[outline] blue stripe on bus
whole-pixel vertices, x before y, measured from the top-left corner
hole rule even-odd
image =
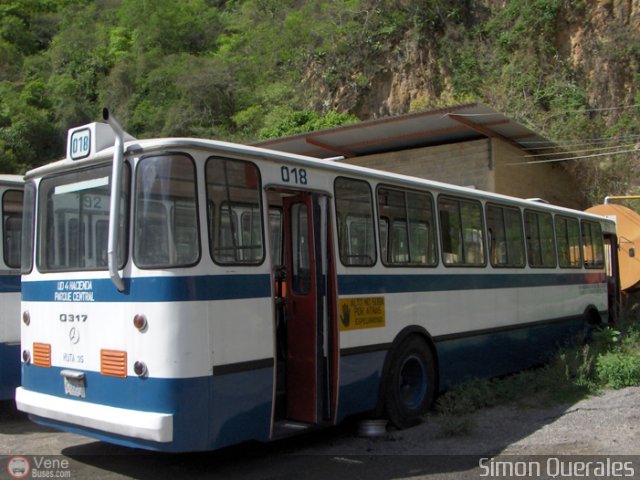
[[[603,283],[605,279],[604,273],[599,272],[591,273],[512,273],[490,274],[445,274],[363,275],[339,275],[338,280],[338,290],[341,295],[399,293],[405,293],[427,291],[443,291],[518,288],[550,286],[575,285]]]
[[[19,275],[0,275],[0,293],[11,293],[20,292],[20,288],[21,276]]]
[[[24,282],[22,288],[22,301],[56,302],[56,295],[69,294],[69,302],[166,302],[189,301],[206,301],[270,297],[271,293],[271,277],[267,274],[244,275],[234,274],[223,275],[160,277],[137,277],[124,279],[125,288],[124,292],[118,292],[110,279],[100,279],[78,280],[73,279]]]
[[[75,280],[56,281],[52,280],[24,282],[22,286],[22,301],[51,301],[88,302],[152,302],[205,301],[270,297],[271,293],[271,276],[267,274],[244,275],[240,274],[167,277],[146,277],[124,278],[125,292],[118,292],[110,279],[77,280],[85,285],[74,288],[60,287],[66,283],[75,283]],[[586,273],[518,273],[496,274],[434,274],[338,275],[338,289],[340,295],[399,293],[510,288],[519,288],[562,285],[574,285],[604,283],[606,277],[600,272]],[[56,299],[56,294],[68,294],[67,300]],[[89,288],[86,282],[92,283]]]

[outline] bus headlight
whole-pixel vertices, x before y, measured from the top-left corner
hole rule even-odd
[[[28,326],[29,325],[31,320],[29,311],[27,310],[26,309],[23,313],[22,318],[24,324]]]
[[[134,371],[137,376],[142,377],[146,376],[148,372],[147,367],[145,363],[141,361],[136,361],[134,364]]]
[[[25,349],[22,353],[22,359],[24,363],[30,363],[31,357],[30,351]]]

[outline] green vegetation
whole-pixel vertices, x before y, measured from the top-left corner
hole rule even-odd
[[[640,330],[634,329],[630,329],[615,348],[610,351],[604,352],[598,355],[596,359],[596,367],[597,383],[605,387],[617,389],[632,386],[640,385]]]
[[[586,143],[588,139],[605,137],[615,144],[639,132],[640,108],[618,109],[623,105],[636,105],[639,95],[640,35],[613,12],[603,27],[590,18],[596,7],[579,0],[515,0],[490,10],[486,2],[459,0],[187,0],[0,0],[0,170],[16,173],[61,157],[67,128],[98,119],[102,106],[111,107],[129,132],[141,138],[174,135],[204,136],[244,142],[344,124],[377,116],[478,100],[524,123],[556,141]],[[634,155],[593,160],[580,172],[594,199],[605,193],[623,193],[633,188]],[[407,86],[406,99],[391,107],[386,105],[391,80]],[[570,26],[585,27],[585,33],[574,46]],[[585,54],[574,58],[575,49]]]
[[[472,413],[480,409],[508,404],[524,408],[546,407],[564,403],[573,403],[589,395],[595,395],[607,388],[621,388],[640,385],[640,316],[636,307],[628,311],[625,319],[616,328],[604,327],[594,331],[590,342],[571,346],[564,349],[548,364],[539,368],[523,371],[507,377],[485,380],[475,380],[454,388],[441,396],[437,401],[435,418],[439,425],[441,436],[466,435],[473,427]]]

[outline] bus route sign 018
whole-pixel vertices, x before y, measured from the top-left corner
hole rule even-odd
[[[384,297],[366,297],[344,298],[339,300],[340,331],[373,328],[380,328],[385,326],[385,312]]]
[[[89,128],[85,128],[74,131],[71,136],[69,148],[70,148],[70,159],[76,160],[88,157],[91,152],[91,131]]]

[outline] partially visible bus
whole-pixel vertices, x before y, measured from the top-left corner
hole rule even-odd
[[[13,175],[0,175],[0,197],[2,212],[2,216],[0,268],[0,400],[14,399],[15,390],[20,384],[20,273],[21,251],[21,233],[23,190],[23,181],[21,176]]]
[[[15,394],[18,407],[38,423],[124,445],[162,451],[209,450],[249,440],[266,441],[330,425],[356,414],[384,416],[401,429],[416,423],[430,407],[438,390],[460,381],[511,372],[543,361],[569,338],[608,320],[607,271],[615,282],[615,268],[608,269],[603,240],[616,244],[615,223],[605,218],[540,203],[333,162],[223,142],[184,138],[134,140],[104,111],[109,125],[97,123],[69,130],[67,158],[27,173],[23,238],[22,385]]]

